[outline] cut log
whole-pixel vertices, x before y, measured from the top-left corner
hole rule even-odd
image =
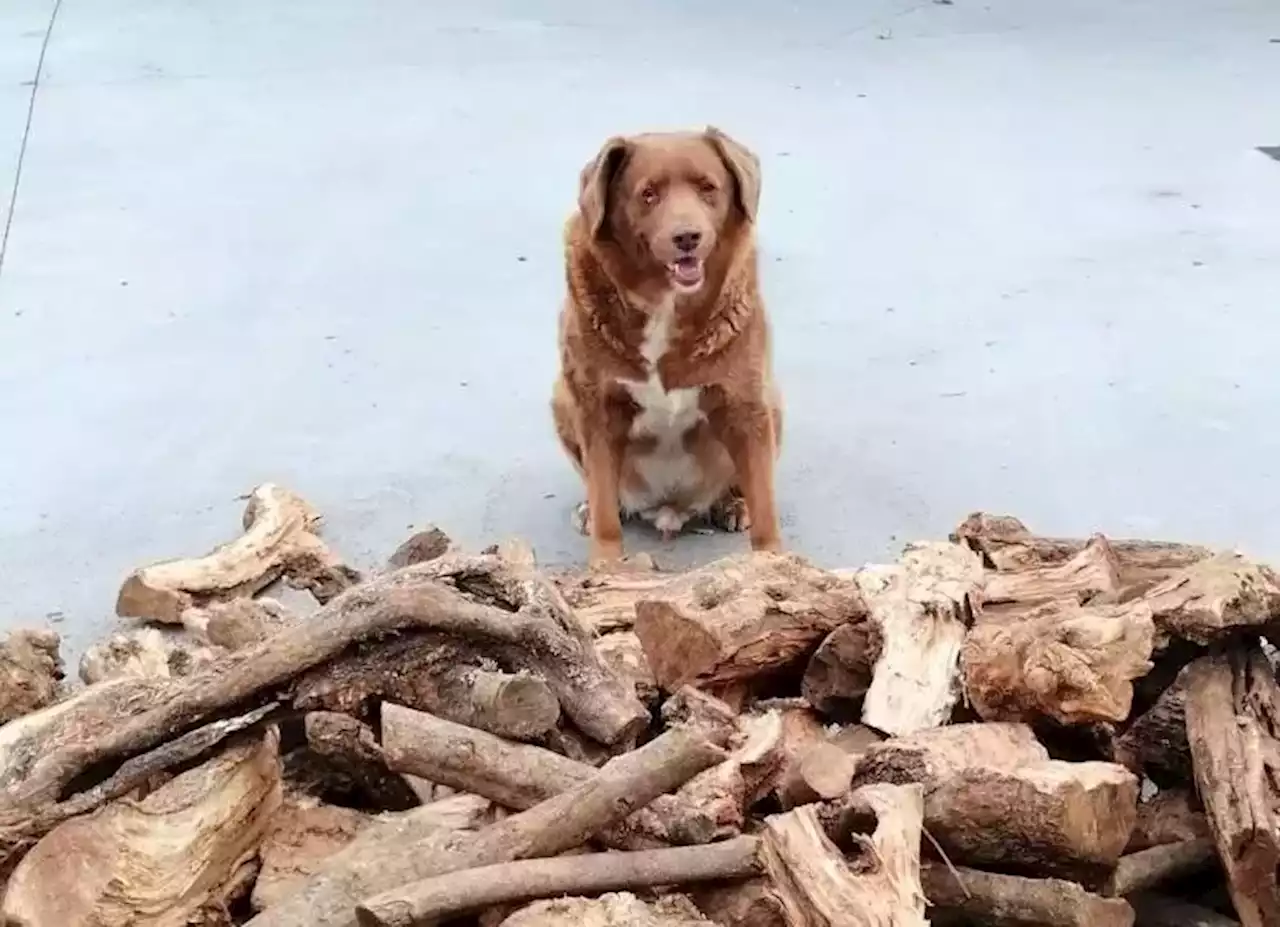
[[[137,570],[126,579],[117,598],[116,613],[122,617],[134,617],[162,623],[180,624],[184,610],[218,600],[252,595],[289,571],[315,586],[320,595],[332,594],[359,581],[359,575],[342,564],[315,532],[320,522],[319,512],[299,496],[277,485],[268,483],[256,487],[250,495],[243,519],[244,534],[203,557],[165,561]]]
[[[1128,718],[1133,700],[1133,680],[1149,672],[1156,630],[1149,609],[1145,604],[1081,607],[1075,604],[1051,603],[1009,623],[979,624],[965,639],[961,659],[966,697],[983,720],[1032,722],[1044,716],[1065,725],[1103,721],[1120,722]]]
[[[1240,927],[1240,922],[1209,909],[1191,904],[1183,900],[1146,893],[1133,896],[1129,900],[1137,915],[1137,927]]]
[[[735,730],[739,713],[719,698],[690,686],[684,686],[671,695],[662,705],[660,713],[663,726],[668,727],[680,723],[728,731]],[[760,710],[768,710],[772,706],[760,705]]]
[[[638,750],[610,762],[586,783],[461,839],[438,835],[425,840],[409,826],[394,835],[381,830],[367,839],[363,835],[339,853],[296,893],[252,919],[252,927],[308,927],[319,922],[331,927],[350,927],[355,924],[354,905],[361,899],[431,876],[513,860],[555,855],[585,842],[592,834],[615,823],[662,794],[681,785],[698,772],[724,759],[723,751],[704,740],[700,732],[677,727]],[[417,812],[408,812],[406,822]]]
[[[959,695],[958,660],[964,637],[980,601],[983,573],[980,559],[965,547],[945,543],[910,545],[895,566],[865,568],[856,574],[857,587],[861,590],[882,637],[882,646],[863,705],[862,722],[887,734],[899,736],[938,726],[947,721]]]
[[[610,893],[595,899],[571,898],[537,902],[514,913],[501,922],[501,927],[602,927],[705,927],[708,923],[683,896],[665,896],[652,902],[641,901],[633,895],[622,893]]]
[[[847,859],[824,831],[816,807],[811,805],[767,818],[762,833],[765,867],[791,927],[832,927],[856,924],[872,927],[925,927],[924,898],[919,878],[922,807],[921,789],[915,786],[901,787],[881,785],[858,790],[848,801],[852,816],[869,816],[875,827],[869,835],[853,832],[840,835],[854,844]]]
[[[1264,653],[1256,645],[1226,654],[1204,657],[1191,664],[1187,671],[1186,721],[1195,774],[1195,779],[1227,878],[1237,915],[1245,927],[1280,924],[1280,887],[1277,883],[1277,868],[1280,864],[1280,686]]]
[[[338,806],[287,802],[270,822],[259,851],[261,868],[252,890],[251,905],[256,912],[276,903],[297,889],[303,880],[318,870],[325,860],[352,841],[360,830],[370,822],[370,816],[359,811]]]
[[[802,680],[801,695],[819,712],[835,720],[848,721],[859,717],[864,697],[873,679],[873,668],[881,653],[880,629],[873,621],[845,623],[827,635],[810,659]]]
[[[1138,818],[1126,852],[1131,853],[1156,846],[1210,837],[1211,833],[1207,821],[1199,803],[1188,789],[1165,789],[1138,806]]]
[[[1057,601],[1084,604],[1095,601],[1111,601],[1117,598],[1121,590],[1118,559],[1107,540],[1099,534],[1091,537],[1081,551],[1062,563],[1031,566],[1015,572],[994,572],[987,576],[984,591],[984,602],[992,606],[1012,603],[1026,605]]]
[[[601,635],[616,631],[632,630],[635,623],[637,601],[658,591],[672,579],[671,574],[659,572],[648,554],[640,554],[606,570],[598,569],[569,572],[554,576],[554,580],[582,623],[596,634]]]
[[[221,649],[210,648],[181,632],[167,632],[152,628],[142,628],[116,634],[87,648],[79,665],[79,677],[89,685],[120,676],[182,677],[190,675],[204,668],[222,655]]]
[[[281,799],[277,746],[273,733],[260,740],[235,747],[210,762],[182,774],[140,802],[120,802],[95,815],[69,820],[46,835],[17,866],[10,880],[3,907],[4,923],[20,927],[84,924],[119,927],[186,923],[186,918],[212,901],[222,900],[240,868],[251,860]]]
[[[1186,690],[1187,670],[1183,669],[1146,712],[1139,716],[1115,742],[1113,749],[1114,759],[1137,773],[1144,773],[1161,786],[1176,786],[1188,783],[1192,778],[1191,754],[1187,739],[1186,718]]]
[[[1216,859],[1214,842],[1207,837],[1177,843],[1156,846],[1122,857],[1103,891],[1106,896],[1121,897],[1147,890],[1198,872],[1212,865]]]
[[[937,862],[923,866],[921,875],[925,893],[934,912],[986,927],[1133,927],[1134,911],[1124,900],[1105,898],[1090,893],[1074,882],[1052,879],[1035,879],[968,869],[952,870]]]
[[[880,735],[868,728],[858,725],[831,732],[812,722],[811,713],[793,710],[784,713],[784,748],[787,758],[778,780],[776,792],[778,802],[784,811],[805,804],[842,797],[849,792],[853,774],[860,758],[871,746],[880,741]]]
[[[866,609],[855,586],[792,555],[760,553],[720,560],[677,578],[637,602],[635,628],[658,684],[669,692],[687,683],[712,688],[784,672],[807,658],[825,636],[843,623],[864,618]]]
[[[661,695],[638,636],[633,631],[618,631],[602,635],[594,645],[604,663],[623,679],[630,680],[640,701],[651,708],[657,705]]]
[[[53,631],[41,629],[20,629],[8,632],[0,646],[0,724],[4,724],[52,704],[61,694],[62,662],[59,654],[60,636]]]
[[[1164,636],[1181,638],[1202,645],[1208,645],[1244,631],[1261,632],[1280,621],[1280,579],[1270,567],[1248,560],[1236,553],[1223,553],[1194,563],[1148,591],[1145,598],[1152,610],[1157,627]]]
[[[419,803],[417,794],[405,779],[388,768],[381,748],[372,730],[350,716],[335,713],[315,712],[307,715],[305,722],[306,741],[311,750],[334,766],[338,775],[348,783],[367,803],[380,810],[397,811],[416,807]]]
[[[873,782],[921,783],[925,794],[925,827],[951,858],[966,865],[987,866],[1017,873],[1054,876],[1093,883],[1113,869],[1129,839],[1136,817],[1138,781],[1126,768],[1110,763],[1069,763],[1051,760],[1026,726],[994,724],[958,725],[871,747],[859,762],[854,787]]]
[[[966,544],[983,556],[985,563],[992,569],[1005,572],[1063,563],[1082,551],[1089,540],[1034,536],[1016,517],[974,513],[964,520],[951,535],[952,540]],[[1145,540],[1109,539],[1109,544],[1117,560],[1121,584],[1126,590],[1125,597],[1141,593],[1144,589],[1161,581],[1181,569],[1212,555],[1212,550],[1199,546]]]
[[[410,927],[440,919],[474,913],[492,905],[569,895],[593,895],[605,892],[749,877],[760,873],[759,842],[755,837],[741,837],[703,847],[686,847],[624,853],[602,853],[509,862],[431,878],[366,899],[356,910],[361,927]]]
[[[407,773],[466,792],[482,796],[508,808],[523,810],[590,781],[599,772],[594,767],[538,747],[507,742],[486,733],[388,703],[382,709],[382,747],[389,769]],[[605,830],[600,836],[609,846],[625,849],[651,848],[666,843],[704,843],[723,834],[715,810],[674,795],[661,797],[620,824]],[[729,731],[721,729],[715,735],[726,739]]]
[[[723,927],[788,927],[782,903],[774,893],[767,879],[749,879],[738,882],[719,883],[705,887],[690,889],[689,896],[700,912],[711,921]]]
[[[686,811],[684,816],[685,826],[682,832],[673,832],[668,825],[665,835],[669,842],[688,843],[693,836],[701,843],[737,834],[747,825],[747,810],[775,787],[785,761],[782,717],[773,710],[758,714],[741,716],[737,730],[730,739],[731,753],[726,761],[696,776],[670,798],[671,803],[683,809],[696,809],[696,817]],[[697,822],[697,830],[691,833],[687,823]],[[650,810],[662,810],[655,804]]]
[[[398,569],[433,560],[449,552],[452,547],[452,541],[444,531],[431,524],[425,529],[416,533],[400,545],[388,560],[388,569]]]

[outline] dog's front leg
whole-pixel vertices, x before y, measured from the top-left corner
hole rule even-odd
[[[592,421],[583,430],[586,437],[583,464],[586,478],[590,544],[589,560],[592,565],[602,565],[622,558],[622,532],[619,493],[621,454],[606,424]]]
[[[770,408],[763,402],[727,402],[713,419],[718,436],[730,455],[751,521],[749,535],[752,549],[759,551],[777,551],[781,549],[780,530],[774,489],[775,431]]]

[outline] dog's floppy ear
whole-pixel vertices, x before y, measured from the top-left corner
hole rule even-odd
[[[630,141],[620,136],[615,136],[606,141],[596,157],[583,167],[580,176],[579,208],[592,237],[600,237],[609,208],[608,200],[610,188],[630,149]]]
[[[755,222],[758,209],[761,187],[760,163],[756,155],[747,148],[717,128],[709,126],[705,131],[706,137],[715,148],[731,172],[736,182],[738,204],[749,221]]]

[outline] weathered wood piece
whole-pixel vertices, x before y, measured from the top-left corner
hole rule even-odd
[[[270,597],[263,596],[256,598],[236,598],[223,601],[214,601],[203,607],[188,609],[183,615],[183,627],[198,634],[214,646],[232,650],[240,650],[258,643],[300,620],[280,602]]]
[[[1197,872],[1211,865],[1217,859],[1213,839],[1199,838],[1177,843],[1160,845],[1122,856],[1102,892],[1109,897],[1121,897],[1152,888]]]
[[[590,781],[598,772],[597,768],[536,746],[508,742],[486,733],[387,702],[382,709],[382,752],[390,769],[484,797],[512,809],[523,810]],[[666,843],[704,843],[723,834],[714,809],[678,795],[662,796],[624,821],[601,832],[601,839],[610,846],[625,849],[651,848]],[[728,729],[720,729],[718,736],[727,739]]]
[[[46,927],[57,924],[93,924],[102,927],[134,927],[141,924],[180,924],[210,902],[223,901],[237,872],[253,858],[270,819],[282,802],[276,739],[269,733],[260,740],[235,747],[203,765],[178,776],[141,801],[116,803],[97,814],[67,821],[50,832],[24,858],[11,876],[3,907],[4,922],[15,927]]]
[[[874,667],[881,654],[881,636],[879,626],[873,621],[857,621],[844,624],[829,633],[811,657],[801,682],[801,695],[820,713],[839,720],[852,720],[859,716],[863,700],[872,682]]]
[[[1133,700],[1133,681],[1149,672],[1156,631],[1149,608],[1142,602],[1116,606],[1087,606],[1058,602],[1039,607],[1026,616],[1007,623],[978,624],[965,639],[961,656],[965,694],[974,709],[983,720],[1031,722],[1044,716],[1065,725],[1102,721],[1120,722],[1128,718]]]
[[[773,891],[768,879],[760,878],[734,882],[718,883],[702,887],[691,887],[688,893],[695,906],[706,918],[722,927],[788,927],[782,903]]]
[[[967,517],[950,536],[953,541],[964,543],[982,555],[985,563],[995,570],[1005,572],[1063,563],[1083,550],[1089,539],[1052,538],[1034,535],[1017,518],[978,512]],[[1127,595],[1141,594],[1144,589],[1165,579],[1173,573],[1211,555],[1213,551],[1200,546],[1147,540],[1109,539],[1108,543],[1118,563],[1120,581]]]
[[[921,788],[880,785],[861,789],[848,799],[849,820],[864,816],[874,823],[870,834],[848,831],[836,835],[853,844],[847,859],[825,831],[816,806],[810,805],[767,818],[761,835],[766,869],[790,927],[833,927],[856,924],[871,927],[926,927],[924,896],[919,879],[922,806]]]
[[[844,622],[864,619],[866,608],[855,586],[792,555],[758,553],[720,560],[677,578],[637,601],[635,629],[659,686],[669,691],[689,683],[705,688],[740,682],[788,670],[807,658],[825,636]]]
[[[545,859],[521,860],[437,876],[372,897],[356,907],[360,927],[408,927],[448,917],[474,913],[491,905],[568,895],[592,895],[605,892],[749,877],[760,873],[759,840],[753,837],[740,837],[702,847],[685,847],[623,853],[601,853]]]
[[[1240,927],[1240,922],[1209,909],[1192,904],[1180,899],[1165,897],[1149,893],[1141,893],[1127,899],[1137,914],[1137,927]]]
[[[120,617],[134,617],[162,623],[180,624],[184,610],[216,600],[252,595],[288,572],[296,574],[326,598],[359,581],[359,575],[345,566],[315,533],[321,519],[318,511],[296,494],[280,486],[266,482],[251,491],[243,520],[244,534],[202,557],[166,561],[136,570],[125,581],[117,597],[116,612]]]
[[[1027,605],[1061,600],[1082,604],[1097,600],[1107,601],[1119,595],[1121,588],[1118,558],[1107,540],[1099,535],[1092,536],[1080,551],[1062,563],[1029,566],[1015,572],[994,572],[987,576],[984,592],[985,603],[996,605],[1011,603]]]
[[[633,631],[615,631],[601,636],[596,642],[595,647],[602,660],[620,677],[631,681],[640,701],[652,709],[662,697],[638,636]]]
[[[400,545],[388,560],[388,569],[398,569],[433,560],[449,552],[453,546],[450,538],[444,531],[432,524],[423,530],[417,532]]]
[[[704,739],[701,732],[677,727],[636,751],[611,761],[586,783],[461,839],[437,835],[424,841],[420,833],[378,831],[358,838],[287,899],[259,914],[250,923],[255,927],[308,927],[319,922],[331,927],[350,927],[355,924],[354,907],[359,900],[431,876],[513,860],[554,855],[584,843],[592,834],[615,823],[662,794],[679,786],[697,773],[724,759],[724,752]],[[407,812],[406,821],[417,812]]]
[[[1113,759],[1138,773],[1145,773],[1162,786],[1186,785],[1192,778],[1192,765],[1186,726],[1186,689],[1187,671],[1185,667],[1159,696],[1151,707],[1130,724],[1127,730],[1114,742]]]
[[[934,914],[944,914],[987,927],[1133,927],[1134,911],[1124,900],[1103,897],[1090,893],[1075,882],[1053,879],[1036,879],[963,868],[954,871],[939,863],[929,863],[922,867],[921,876],[924,890]]]
[[[1245,927],[1280,924],[1280,886],[1277,881],[1280,858],[1280,686],[1263,652],[1255,645],[1223,654],[1203,657],[1188,667],[1186,681],[1186,723],[1196,783],[1227,879],[1238,917]]]
[[[154,628],[141,628],[118,633],[87,648],[80,661],[79,672],[81,680],[90,685],[122,675],[162,677],[178,677],[191,675],[216,660],[222,653],[222,649],[209,647],[181,632],[164,631]]]
[[[1270,567],[1251,561],[1236,553],[1222,553],[1194,563],[1148,591],[1144,600],[1150,605],[1158,630],[1167,637],[1177,637],[1202,645],[1208,645],[1245,631],[1260,633],[1280,621],[1280,578]]]
[[[946,543],[910,544],[896,565],[862,568],[855,577],[881,635],[882,644],[871,684],[863,701],[862,722],[889,735],[903,735],[942,725],[948,719],[959,695],[958,658],[968,626],[972,623],[975,608],[980,607],[983,572],[980,559],[964,546]]]
[[[515,912],[501,922],[500,927],[623,927],[705,927],[708,923],[683,896],[664,896],[652,902],[643,901],[628,893],[610,893],[595,899],[569,898],[536,902]]]
[[[1198,802],[1189,790],[1184,788],[1164,789],[1139,805],[1137,821],[1126,852],[1131,853],[1156,846],[1210,837],[1211,833],[1205,816]]]
[[[305,717],[304,726],[307,743],[313,753],[333,766],[335,772],[370,804],[381,810],[398,811],[415,807],[420,803],[417,794],[405,779],[388,768],[382,749],[370,727],[347,715],[324,712],[312,712]]]
[[[54,702],[61,694],[62,662],[59,654],[60,636],[55,632],[44,629],[19,629],[8,632],[0,644],[0,724],[4,724],[45,707]]]
[[[583,624],[597,634],[602,635],[617,631],[631,630],[635,623],[637,601],[658,591],[672,579],[672,574],[658,571],[647,554],[639,554],[609,568],[568,572],[553,576],[554,581]]]
[[[925,827],[953,860],[969,865],[998,867],[1007,871],[1095,881],[1113,869],[1130,837],[1136,816],[1138,781],[1127,769],[1112,763],[1070,763],[1051,760],[1027,728],[1017,725],[983,724],[953,726],[870,747],[859,763],[853,786],[874,782],[919,783],[925,788]]]

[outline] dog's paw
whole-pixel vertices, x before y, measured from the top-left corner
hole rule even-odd
[[[708,522],[717,530],[733,533],[743,532],[749,530],[751,525],[751,518],[744,498],[736,493],[728,493],[713,505],[707,515]]]
[[[590,535],[590,513],[588,503],[584,500],[574,507],[570,518],[571,524],[578,533],[584,536]]]

